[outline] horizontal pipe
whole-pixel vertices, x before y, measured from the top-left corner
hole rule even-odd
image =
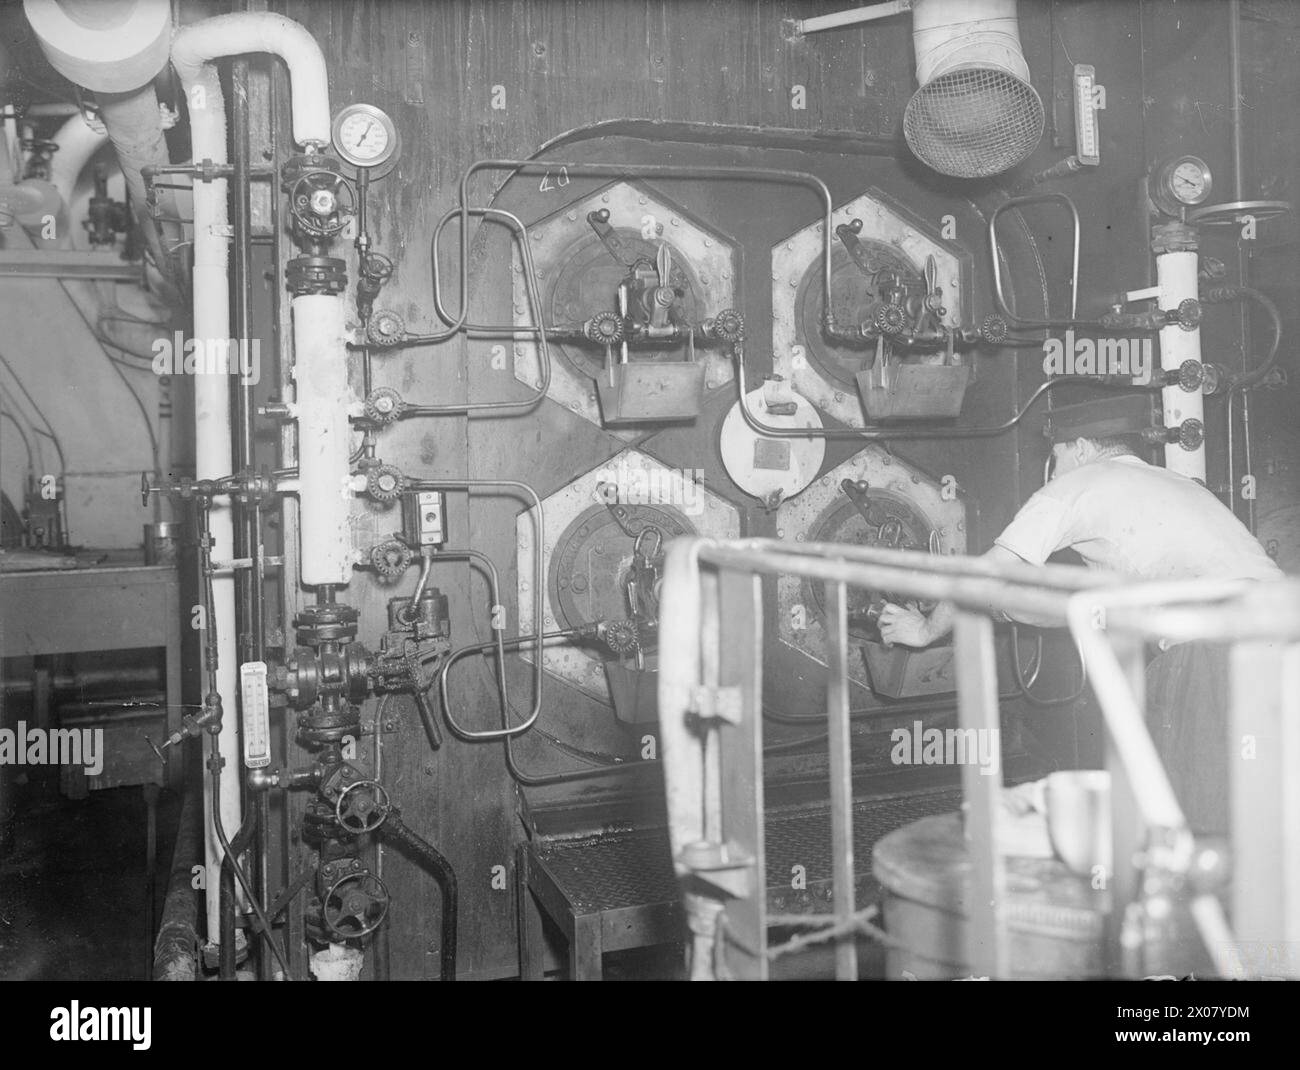
[[[0,277],[27,277],[93,279],[104,279],[137,284],[141,279],[141,267],[122,260],[118,252],[75,251],[71,250],[40,250],[0,249]]]
[[[914,0],[887,0],[885,2],[804,19],[794,20],[794,31],[799,34],[808,34],[859,25],[889,17],[910,10],[913,6]]]

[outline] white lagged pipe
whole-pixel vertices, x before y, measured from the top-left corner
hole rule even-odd
[[[1193,250],[1161,252],[1156,257],[1160,309],[1176,309],[1183,300],[1199,298],[1198,253]],[[1186,360],[1201,362],[1201,333],[1199,327],[1189,332],[1176,324],[1161,329],[1159,333],[1161,371],[1178,370]],[[1176,384],[1162,389],[1164,423],[1167,428],[1176,427],[1190,418],[1204,423],[1204,397],[1200,390],[1186,391]],[[1203,442],[1194,450],[1186,450],[1179,443],[1165,444],[1165,464],[1168,469],[1204,482],[1206,478],[1206,450]]]
[[[299,527],[303,538],[300,557],[301,580],[306,586],[345,585],[350,581],[353,563],[349,517],[353,494],[349,471],[349,436],[348,403],[350,399],[343,300],[340,295],[301,295],[292,300],[296,401],[295,410],[298,427]]]
[[[289,68],[295,139],[300,144],[326,144],[329,139],[329,106],[324,59],[313,37],[300,25],[279,15],[257,12],[219,16],[184,28],[172,42],[172,62],[183,84],[190,116],[193,159],[221,164],[227,163],[224,99],[214,61],[222,57],[267,51],[283,58]],[[227,181],[194,182],[194,334],[196,339],[230,339]],[[214,620],[207,622],[216,629],[219,658],[218,687],[225,713],[219,746],[227,762],[222,772],[221,819],[229,836],[241,821],[237,687],[237,661],[233,578],[228,574],[213,578]],[[228,375],[208,374],[195,377],[196,473],[200,479],[228,475],[232,464],[232,436]],[[228,502],[217,501],[210,515],[217,557],[233,556],[233,526]],[[210,812],[205,812],[205,851],[211,889],[222,858]],[[209,934],[219,933],[219,897],[210,893],[206,900]]]

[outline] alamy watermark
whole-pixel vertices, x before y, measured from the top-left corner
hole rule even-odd
[[[999,772],[1001,755],[1000,740],[1000,729],[952,728],[942,729],[935,727],[926,728],[918,719],[910,728],[905,726],[892,729],[890,736],[893,746],[890,753],[891,762],[896,765],[978,765],[981,775],[993,775]]]
[[[627,458],[620,458],[617,463],[606,467],[597,473],[597,482],[593,497],[600,503],[606,505],[669,505],[690,516],[697,516],[704,511],[704,490],[700,483],[704,471],[698,468],[674,469],[630,463]]]
[[[245,385],[255,385],[260,382],[260,339],[211,338],[207,339],[186,338],[183,331],[176,331],[171,338],[155,338],[151,348],[153,354],[152,369],[158,376],[197,375],[227,375],[238,374]]]
[[[1121,376],[1131,378],[1135,386],[1150,384],[1154,366],[1152,341],[1150,337],[1136,338],[1105,337],[1101,338],[1078,337],[1072,329],[1066,331],[1063,338],[1048,337],[1043,343],[1044,358],[1043,369],[1046,375]]]
[[[27,765],[38,766],[61,765],[82,765],[89,776],[97,776],[102,772],[104,763],[103,728],[62,729],[29,728],[25,721],[20,720],[15,728],[0,729],[0,765]]]

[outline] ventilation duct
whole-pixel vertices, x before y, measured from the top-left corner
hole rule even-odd
[[[904,137],[917,158],[940,173],[964,179],[997,175],[1021,163],[1039,143],[1044,125],[1044,110],[1040,97],[1030,83],[1028,67],[1021,49],[1015,0],[916,0],[913,10],[913,38],[919,87],[909,102],[904,115]]]

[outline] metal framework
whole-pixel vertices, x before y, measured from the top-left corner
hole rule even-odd
[[[818,920],[834,930],[836,977],[857,978],[855,938],[870,926],[855,902],[849,717],[847,595],[850,586],[954,603],[959,729],[989,730],[1000,726],[992,617],[1003,614],[1070,629],[1105,717],[1115,869],[1104,960],[1113,976],[1145,976],[1152,962],[1143,954],[1169,922],[1173,897],[1186,895],[1199,934],[1220,976],[1300,976],[1300,784],[1285,775],[1300,756],[1300,579],[1272,584],[1206,581],[1125,585],[1102,573],[1068,566],[996,565],[983,560],[837,545],[682,538],[669,545],[661,598],[659,710],[672,850],[692,937],[693,979],[765,979],[770,965],[765,870],[761,708],[764,575],[792,574],[825,584],[830,676],[827,695],[834,873],[833,913]],[[1145,643],[1159,639],[1231,644],[1231,747],[1251,747],[1251,760],[1230,762],[1234,860],[1230,902],[1234,926],[1230,929],[1200,855],[1146,728],[1143,691]],[[993,837],[1003,779],[967,763],[962,770],[971,871],[966,962],[976,976],[1009,977],[1003,866]]]

